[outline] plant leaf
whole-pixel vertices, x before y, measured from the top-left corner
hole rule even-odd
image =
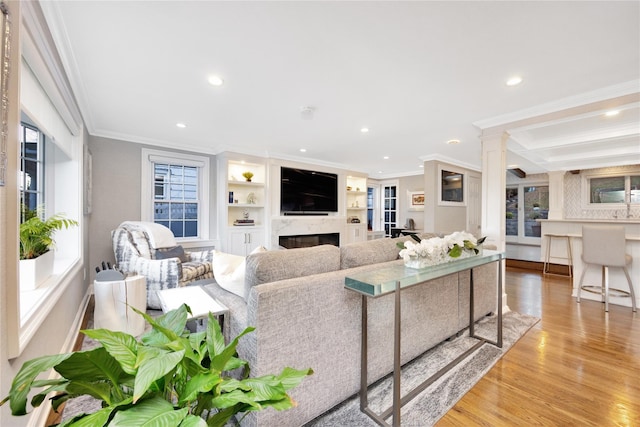
[[[111,427],[157,427],[178,426],[181,422],[188,414],[188,408],[174,409],[173,405],[160,397],[156,397],[141,401],[140,403],[129,408],[118,411],[113,418],[109,425]]]
[[[112,331],[105,329],[94,329],[90,330],[81,330],[85,335],[100,342],[107,351],[120,365],[125,372],[132,375],[136,373],[135,365],[137,357],[137,342],[133,336],[122,332]]]
[[[16,375],[12,383],[8,396],[3,399],[0,403],[1,406],[9,399],[12,415],[26,415],[26,409],[27,397],[33,385],[35,378],[41,373],[49,370],[58,364],[71,356],[71,353],[65,354],[46,356],[41,357],[27,361],[23,365]]]
[[[143,396],[153,382],[163,377],[177,366],[180,361],[184,358],[184,350],[175,352],[171,352],[162,349],[146,347],[141,347],[138,352],[138,359],[136,363],[138,369],[134,385],[134,403]]]
[[[215,348],[215,344],[211,342],[212,337],[208,336],[208,344],[210,351],[211,364],[211,368],[219,371],[223,371],[228,362],[236,353],[236,349],[238,342],[239,338],[251,332],[256,328],[253,327],[248,327],[236,337],[232,341],[221,353],[212,356],[211,351],[212,348]],[[209,323],[217,321],[211,319],[214,317],[210,314]],[[217,331],[219,331],[219,327],[218,325]]]
[[[244,403],[252,407],[257,410],[262,409],[262,406],[256,401],[255,396],[249,393],[246,393],[240,390],[235,390],[228,393],[224,393],[217,397],[212,400],[212,405],[216,408],[220,408],[222,409],[232,407],[239,403]]]
[[[289,390],[297,386],[305,377],[314,373],[311,368],[302,370],[297,370],[289,367],[285,367],[280,375],[276,377],[279,381],[281,381],[285,389],[285,390]]]
[[[272,375],[261,376],[263,377],[248,378],[241,381],[245,386],[249,386],[251,389],[250,395],[258,402],[274,400],[279,400],[286,396],[286,391],[282,383]]]
[[[180,423],[179,427],[207,427],[207,424],[205,420],[200,417],[193,415],[189,414],[186,418],[185,417],[181,423]]]
[[[194,376],[189,379],[181,396],[179,396],[178,404],[182,406],[187,402],[194,401],[198,398],[198,394],[212,392],[217,385],[221,383],[222,380],[219,374],[214,372],[210,372],[206,373],[200,374]]]
[[[89,395],[97,399],[103,400],[107,405],[111,405],[111,388],[109,384],[105,382],[99,382],[77,381],[78,380],[72,382],[67,386],[66,391],[71,397],[74,397],[82,395]]]
[[[458,245],[456,244],[450,249],[448,253],[450,257],[455,258],[459,257],[462,253],[462,248]]]
[[[97,381],[104,380],[111,381],[115,384],[119,383],[121,379],[127,375],[122,369],[120,365],[107,351],[104,347],[98,347],[91,350],[72,353],[71,355],[55,367],[56,371],[71,381],[77,380],[84,381]]]
[[[135,312],[143,316],[148,323],[152,326],[152,330],[141,337],[141,341],[146,345],[153,346],[161,346],[169,342],[174,341],[183,333],[186,327],[187,317],[187,312],[191,313],[190,309],[185,303],[183,305],[160,316],[155,319],[145,313],[140,311],[133,307],[131,307]]]

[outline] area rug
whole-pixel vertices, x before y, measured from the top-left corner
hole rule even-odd
[[[418,427],[432,426],[490,370],[493,366],[539,319],[535,317],[514,312],[509,312],[503,315],[503,347],[499,348],[489,344],[483,345],[465,359],[458,365],[432,384],[401,409],[401,426]],[[468,333],[443,343],[403,366],[401,380],[401,395],[404,395],[476,343],[476,339],[468,337]],[[333,427],[337,426],[360,427],[378,426],[373,420],[359,410],[359,397],[356,395],[338,405],[328,412],[305,425],[305,427]],[[391,406],[393,381],[390,375],[370,386],[368,394],[370,409],[379,414]],[[497,317],[491,316],[478,323],[475,334],[495,341]],[[391,425],[392,416],[385,420]]]
[[[485,344],[466,358],[461,363],[435,382],[402,408],[401,415],[401,425],[409,427],[426,427],[434,424],[468,391],[490,370],[493,366],[539,319],[535,317],[514,312],[508,312],[503,315],[503,345],[501,349],[489,344]],[[403,366],[401,384],[401,391],[403,395],[478,342],[475,338],[470,338],[467,333],[454,339],[446,341]],[[378,425],[359,409],[359,399],[357,395],[338,405],[328,412],[306,424],[305,427],[373,427]],[[377,382],[369,388],[369,406],[375,413],[381,413],[392,404],[392,380],[390,376]],[[68,401],[64,409],[63,420],[82,412],[90,413],[100,409],[99,402],[87,395]],[[477,323],[476,334],[490,340],[496,340],[496,316],[490,316]],[[98,343],[85,336],[82,346],[84,350],[95,347]],[[88,329],[92,327],[92,319],[89,319]],[[391,424],[391,417],[386,420]]]

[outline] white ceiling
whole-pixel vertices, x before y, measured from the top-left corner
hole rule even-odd
[[[553,2],[357,2],[49,1],[41,3],[90,134],[100,136],[214,154],[227,150],[330,165],[368,173],[372,178],[408,175],[419,172],[423,160],[438,159],[481,170],[480,131],[508,130],[509,161],[529,173],[640,163],[640,2],[589,1]],[[215,88],[206,82],[210,73],[223,77],[225,84]],[[506,79],[519,73],[525,80],[517,87],[505,86]],[[616,117],[604,118],[602,114],[615,106],[622,110]],[[314,107],[310,118],[300,113],[304,106]],[[449,139],[460,139],[460,145],[446,145]],[[176,128],[178,121],[188,125],[183,129]]]

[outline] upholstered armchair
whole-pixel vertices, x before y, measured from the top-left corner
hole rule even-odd
[[[180,287],[192,281],[213,278],[212,263],[214,250],[191,252],[184,251],[182,246],[177,245],[172,232],[165,226],[149,222],[128,221],[121,224],[111,232],[114,253],[117,269],[126,274],[137,274],[146,277],[147,293],[147,308],[160,309],[161,305],[157,294],[158,290]]]

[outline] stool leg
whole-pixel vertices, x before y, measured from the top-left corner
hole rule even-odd
[[[603,267],[604,290],[605,306],[605,312],[609,312],[609,280],[608,267]]]
[[[544,260],[543,270],[543,274],[547,274],[548,272],[548,268],[550,261],[550,246],[551,238],[550,236],[546,236],[547,241],[546,242],[545,261]]]
[[[571,238],[568,235],[567,238],[568,259],[569,277],[571,278],[573,277],[572,272],[572,268],[573,264],[572,257]]]
[[[624,265],[623,270],[626,276],[629,286],[630,292],[630,296],[632,300],[632,310],[633,312],[637,312],[636,301],[636,299],[632,281],[629,274],[628,269]]]
[[[577,290],[577,303],[580,303],[580,298],[583,282],[586,272],[588,268],[588,264],[585,263],[584,266],[579,283]]]

